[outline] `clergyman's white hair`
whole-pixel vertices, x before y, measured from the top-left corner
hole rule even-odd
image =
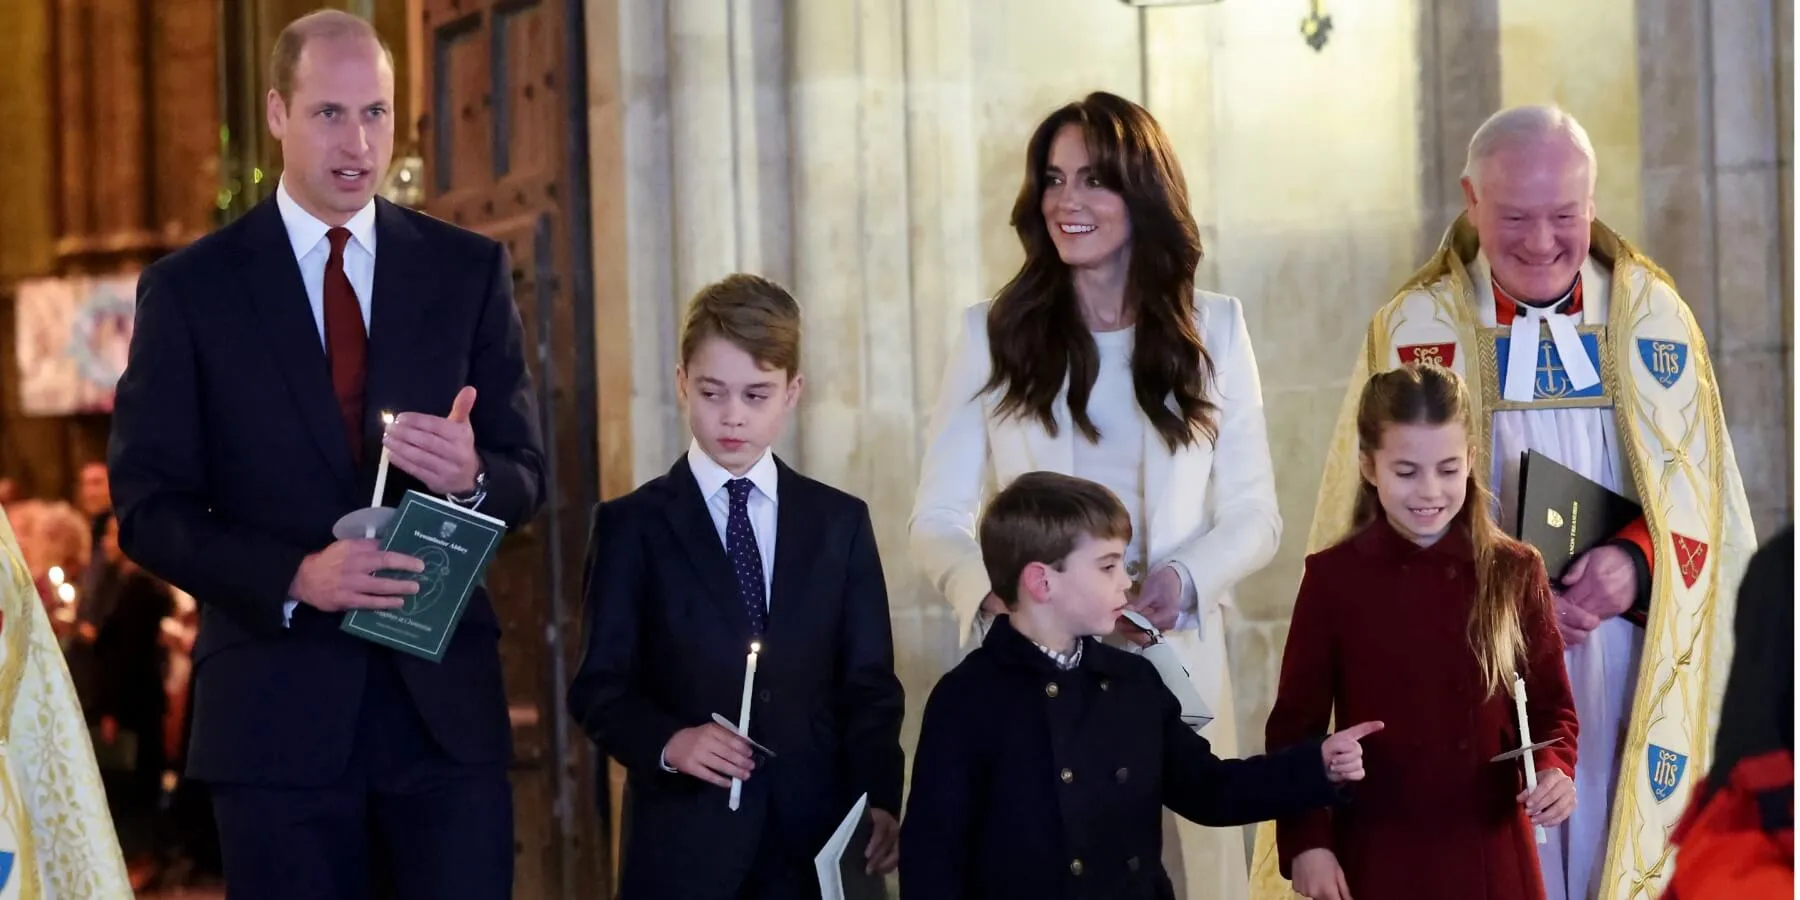
[[[1560,136],[1567,139],[1587,160],[1590,184],[1597,178],[1597,158],[1590,139],[1585,129],[1573,116],[1558,107],[1545,105],[1528,105],[1504,109],[1490,116],[1476,131],[1470,141],[1463,176],[1469,179],[1479,195],[1481,164],[1506,147]]]

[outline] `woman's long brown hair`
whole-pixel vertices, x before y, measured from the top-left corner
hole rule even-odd
[[[1062,127],[1075,124],[1084,130],[1096,179],[1123,198],[1132,228],[1125,296],[1126,308],[1135,313],[1136,330],[1131,362],[1134,390],[1138,404],[1170,450],[1216,437],[1216,406],[1206,398],[1214,367],[1194,321],[1194,277],[1203,252],[1179,165],[1165,133],[1144,108],[1114,94],[1097,92],[1056,111],[1039,125],[1028,146],[1025,178],[1010,219],[1026,251],[1023,267],[996,296],[987,315],[992,374],[980,393],[999,390],[998,415],[1035,418],[1052,436],[1059,430],[1051,409],[1067,378],[1069,411],[1076,429],[1091,442],[1102,438],[1086,409],[1098,371],[1098,349],[1080,314],[1069,270],[1055,248],[1041,208],[1051,145]]]
[[[1532,594],[1535,551],[1505,534],[1487,513],[1492,499],[1476,463],[1480,455],[1470,448],[1465,501],[1450,527],[1464,529],[1472,546],[1478,590],[1468,623],[1468,635],[1487,693],[1504,692],[1524,662],[1522,611]],[[1473,436],[1472,407],[1464,384],[1454,372],[1433,364],[1412,364],[1371,376],[1361,395],[1357,419],[1359,447],[1366,460],[1379,449],[1385,430],[1391,425],[1461,425]],[[1374,485],[1364,478],[1357,497],[1354,518],[1356,531],[1366,527],[1384,514]]]

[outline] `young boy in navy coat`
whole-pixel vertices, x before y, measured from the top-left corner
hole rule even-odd
[[[702,290],[689,305],[676,380],[694,442],[667,474],[595,509],[586,588],[586,653],[568,694],[568,708],[601,751],[627,767],[621,900],[785,900],[820,896],[812,859],[863,792],[874,819],[874,838],[861,851],[873,873],[895,868],[904,762],[899,740],[904,694],[894,671],[887,597],[866,503],[799,474],[769,451],[801,394],[799,308],[787,291],[761,278],[737,274]],[[738,723],[751,643],[759,644],[748,736],[776,755],[757,766],[747,741],[712,721],[714,713]],[[741,806],[734,812],[728,805],[733,778],[741,780]]]
[[[900,889],[905,900],[946,900],[1174,898],[1173,887],[1161,864],[1162,807],[1206,826],[1235,826],[1332,804],[1338,784],[1362,778],[1360,738],[1381,726],[1371,722],[1263,757],[1222,761],[1180,717],[1180,707],[1150,662],[1093,639],[1110,633],[1128,602],[1123,556],[1131,527],[1128,512],[1109,490],[1088,480],[1036,471],[1019,477],[991,500],[981,519],[979,541],[992,585],[1010,613],[997,618],[983,644],[937,684],[925,710],[901,841]]]

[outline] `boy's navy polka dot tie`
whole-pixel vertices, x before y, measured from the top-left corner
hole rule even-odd
[[[754,484],[747,479],[734,479],[727,482],[730,502],[726,533],[727,550],[751,624],[753,633],[759,636],[766,631],[767,613],[763,564],[748,514],[747,501]]]

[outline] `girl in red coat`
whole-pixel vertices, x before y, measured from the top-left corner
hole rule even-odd
[[[1556,827],[1573,811],[1577,724],[1543,561],[1533,549],[1502,534],[1492,522],[1471,439],[1469,399],[1458,376],[1442,367],[1412,365],[1372,376],[1361,397],[1357,420],[1363,481],[1353,531],[1340,543],[1308,558],[1288,636],[1276,700],[1266,727],[1267,747],[1326,736],[1331,721],[1383,721],[1386,729],[1364,741],[1366,777],[1347,805],[1281,820],[1277,827],[1280,869],[1302,896],[1328,900],[1543,900],[1533,826]],[[1492,757],[1521,746],[1512,686],[1517,674],[1524,678],[1531,739],[1557,743],[1535,752],[1536,789],[1526,790],[1521,759],[1494,762]]]

